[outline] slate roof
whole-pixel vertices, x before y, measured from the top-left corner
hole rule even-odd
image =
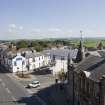
[[[2,49],[0,50],[0,54],[5,56],[9,58],[10,59],[11,59],[16,56],[17,53],[15,49],[5,48],[7,49]]]
[[[43,53],[49,53],[51,55],[59,56],[63,56],[67,58],[68,58],[68,54],[70,54],[70,57],[75,58],[76,58],[77,52],[79,50],[75,49],[69,49],[71,50],[67,49],[58,49],[54,50],[44,50]]]
[[[105,56],[104,58],[105,54],[104,56],[105,52],[103,51],[100,52],[99,50],[99,52],[100,56],[94,55],[89,55],[88,57],[78,64],[78,65],[75,69],[76,72],[79,73],[82,71],[84,72],[88,79],[89,77],[90,79],[95,81],[98,82],[99,82],[100,78],[104,75],[105,75]]]
[[[28,51],[32,52],[34,50],[31,48],[21,48],[16,51],[18,52],[24,52]]]
[[[44,54],[38,53],[26,53],[25,58],[34,58],[35,57],[42,56]]]

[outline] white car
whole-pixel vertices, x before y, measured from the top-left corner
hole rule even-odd
[[[40,82],[38,81],[33,81],[32,83],[28,84],[28,88],[35,88],[40,86]]]

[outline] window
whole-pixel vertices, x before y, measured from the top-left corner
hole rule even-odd
[[[14,63],[14,66],[17,66],[16,60]]]
[[[15,60],[22,60],[22,58],[18,58]]]
[[[55,61],[55,56],[53,54],[53,61]]]
[[[61,57],[61,60],[64,60],[64,57]]]

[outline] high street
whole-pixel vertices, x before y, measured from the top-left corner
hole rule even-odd
[[[31,96],[24,87],[17,82],[17,81],[10,78],[3,69],[5,68],[1,67],[0,68],[0,105],[46,105],[46,103],[38,97],[36,96]]]

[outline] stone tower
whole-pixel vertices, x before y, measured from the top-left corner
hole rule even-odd
[[[85,51],[83,45],[82,35],[81,34],[81,38],[80,43],[78,49],[77,55],[76,58],[76,63],[78,63],[84,59],[85,57]],[[82,32],[80,33],[82,34]]]

